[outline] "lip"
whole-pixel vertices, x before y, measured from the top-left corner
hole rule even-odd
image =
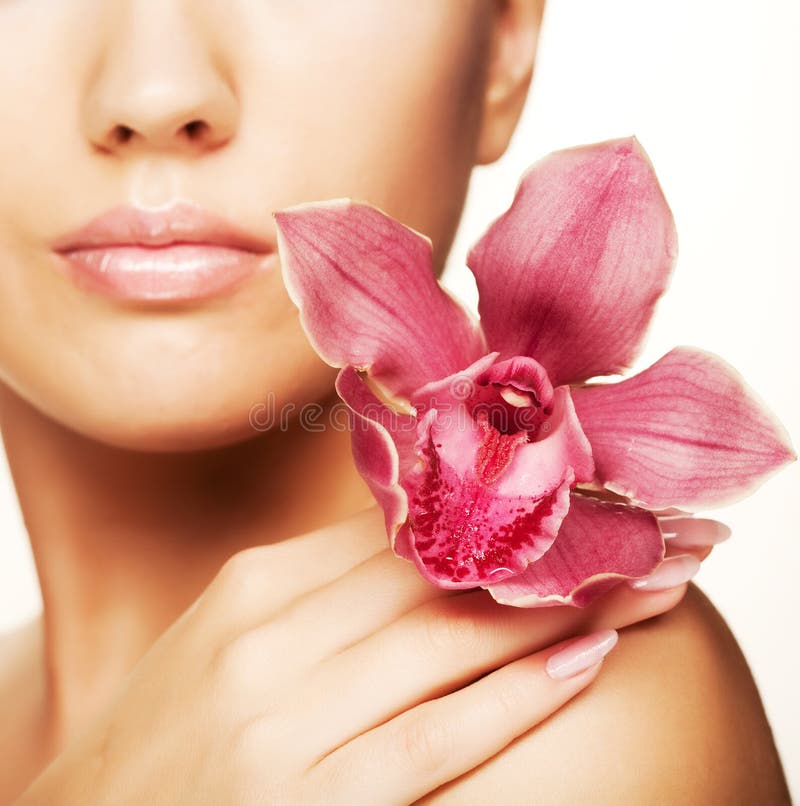
[[[197,300],[220,295],[233,290],[250,277],[266,267],[276,252],[273,244],[194,204],[182,202],[160,211],[150,211],[126,205],[116,207],[89,221],[85,226],[54,241],[52,247],[60,265],[75,283],[81,287],[113,298],[143,301],[166,301]]]

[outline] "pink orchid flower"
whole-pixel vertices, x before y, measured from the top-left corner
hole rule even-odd
[[[677,253],[673,219],[647,155],[634,137],[558,151],[535,163],[522,177],[511,207],[493,223],[467,256],[480,293],[480,324],[447,294],[433,276],[431,240],[370,205],[344,199],[295,206],[275,214],[284,281],[312,345],[326,362],[340,368],[335,388],[351,411],[353,456],[357,467],[383,509],[391,547],[434,585],[455,589],[483,587],[500,603],[526,607],[557,604],[585,605],[621,581],[648,575],[665,559],[665,543],[654,511],[673,507],[687,512],[723,504],[750,492],[795,455],[783,427],[733,368],[711,352],[678,346],[639,374],[615,383],[586,383],[592,377],[623,373],[637,355],[657,301],[666,288]],[[611,502],[603,489],[621,498]]]

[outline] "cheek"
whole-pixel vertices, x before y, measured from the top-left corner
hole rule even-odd
[[[271,22],[277,29],[268,49],[247,51],[242,73],[253,80],[243,85],[244,98],[260,119],[245,135],[252,144],[252,157],[260,160],[268,183],[289,190],[288,203],[348,196],[368,201],[432,238],[436,255],[443,260],[457,226],[470,175],[481,112],[481,91],[488,39],[484,16],[470,11],[468,0],[414,4],[412,13],[406,0],[346,0],[341,4],[316,4],[301,24],[293,16],[309,3],[300,1],[290,18]]]

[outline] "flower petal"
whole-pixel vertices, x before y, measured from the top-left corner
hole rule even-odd
[[[784,464],[797,458],[785,429],[737,371],[715,354],[694,347],[676,347],[639,374],[620,382],[573,389],[572,393],[579,420],[592,446],[598,479],[605,487],[652,509],[674,506],[688,511],[724,505],[747,495]]]
[[[534,164],[521,178],[513,203],[470,251],[467,261],[478,282],[481,321],[489,347],[507,357],[519,354],[531,356],[545,367],[554,386],[586,380],[592,376],[619,373],[628,368],[637,354],[656,302],[667,286],[677,252],[673,218],[648,157],[634,137],[555,152]]]
[[[401,556],[412,559],[408,544],[409,532],[405,525],[408,513],[408,502],[406,494],[399,482],[403,457],[413,456],[413,447],[416,441],[416,420],[413,416],[393,411],[374,395],[353,367],[346,366],[339,372],[336,382],[337,393],[349,408],[352,452],[356,467],[384,512],[386,527],[392,549]]]
[[[433,272],[430,240],[372,206],[347,199],[294,206],[274,214],[284,280],[290,297],[301,310],[301,321],[315,350],[331,365],[365,369],[392,394],[405,397],[428,381],[453,373],[486,352],[480,326],[437,282]]]
[[[664,543],[656,517],[650,511],[627,505],[601,500],[572,492],[569,511],[560,526],[557,538],[547,552],[518,575],[487,587],[491,594],[499,603],[521,607],[533,607],[567,604],[583,607],[625,579],[648,576],[664,558]]]
[[[429,382],[413,392],[410,396],[410,402],[418,413],[422,413],[432,409],[447,411],[453,411],[472,396],[475,392],[478,379],[495,361],[500,353],[493,352],[482,356],[469,365],[447,376]]]

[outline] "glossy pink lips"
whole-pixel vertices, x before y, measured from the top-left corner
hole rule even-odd
[[[127,206],[117,207],[94,219],[85,226],[55,242],[52,249],[60,256],[59,264],[78,285],[89,290],[115,298],[140,301],[183,301],[203,299],[230,291],[267,264],[274,251],[271,244],[192,204],[179,203],[163,211],[149,211]]]

